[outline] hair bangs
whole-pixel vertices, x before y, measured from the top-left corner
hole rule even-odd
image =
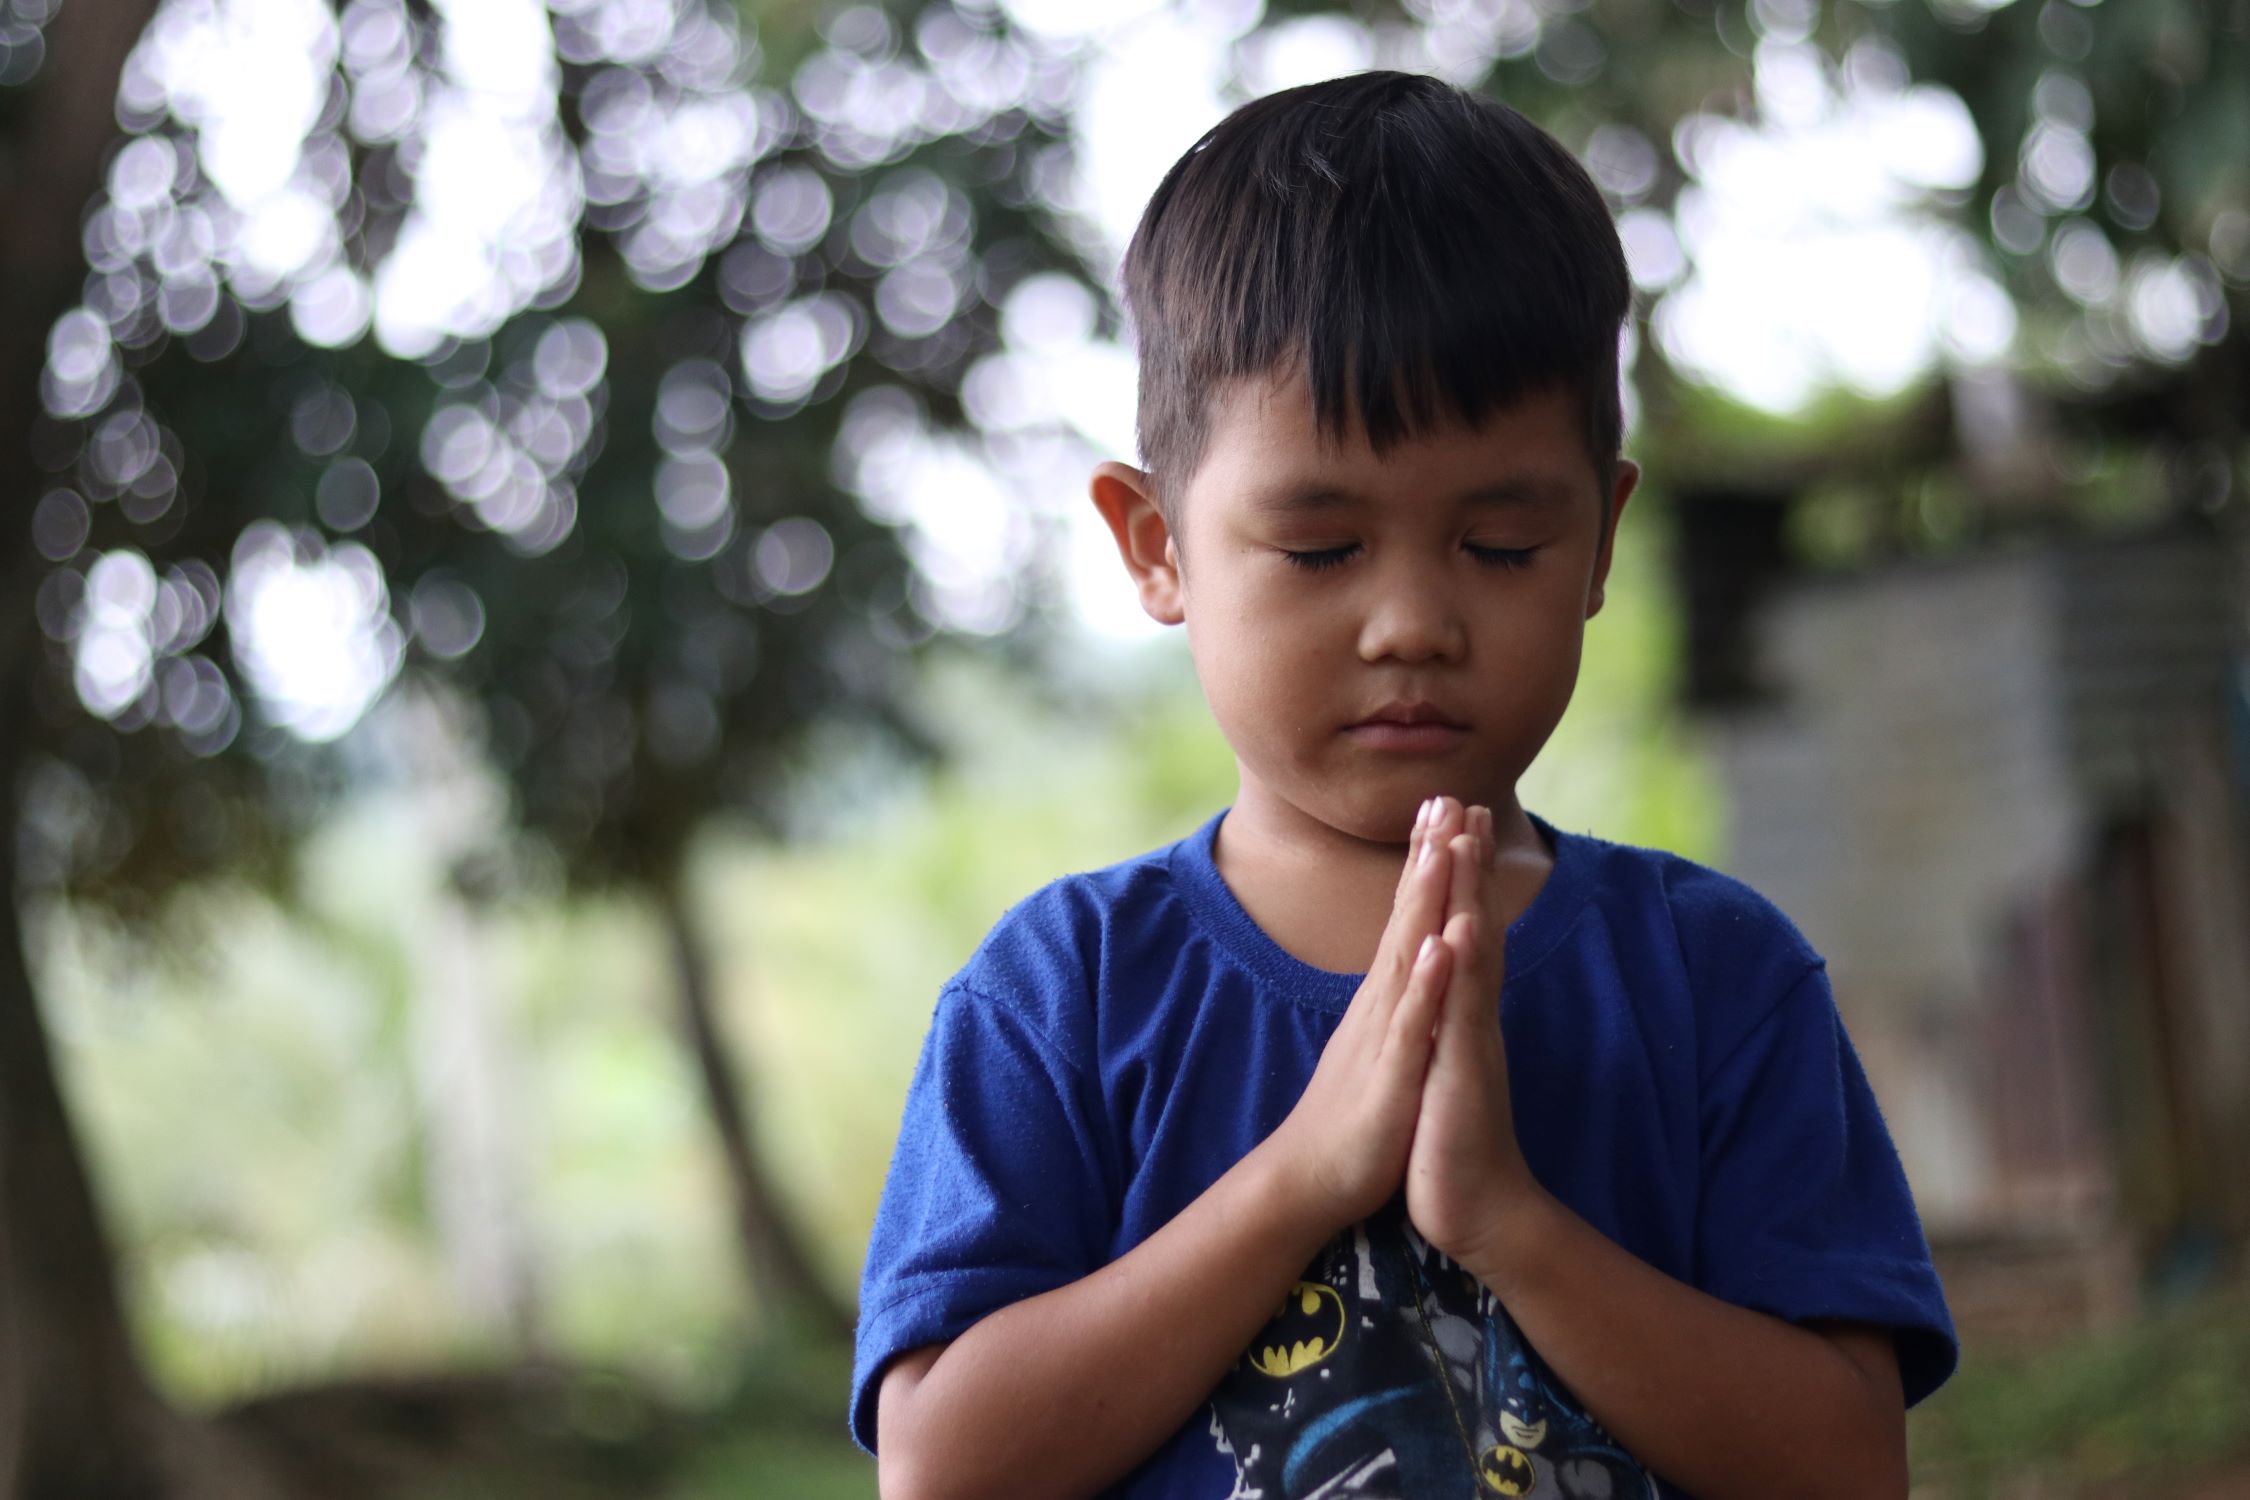
[[[1583,168],[1557,141],[1515,111],[1425,76],[1375,72],[1289,90],[1248,103],[1215,127],[1173,167],[1150,202],[1126,256],[1123,280],[1140,352],[1139,446],[1165,504],[1198,464],[1207,441],[1212,394],[1222,382],[1297,366],[1311,391],[1318,430],[1341,442],[1356,426],[1378,452],[1447,419],[1474,424],[1520,399],[1560,386],[1582,396],[1587,447],[1605,496],[1619,447],[1618,338],[1632,292],[1609,207]]]

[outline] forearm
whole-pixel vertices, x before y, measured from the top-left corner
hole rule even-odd
[[[914,1389],[901,1428],[905,1452],[890,1438],[882,1451],[885,1500],[953,1500],[957,1497],[1072,1497],[1092,1494],[1154,1453],[1206,1400],[1331,1232],[1301,1209],[1266,1150],[1247,1155],[1170,1222],[1121,1258],[1080,1280],[997,1310],[952,1341]]]
[[[1549,1193],[1529,1192],[1490,1247],[1465,1259],[1464,1266],[1494,1292],[1532,1347],[1619,1443],[1672,1484],[1715,1500],[1905,1495],[1906,1481],[1890,1439],[1897,1413],[1879,1410],[1875,1389],[1857,1366],[1819,1333],[1713,1297],[1665,1274],[1618,1246]]]

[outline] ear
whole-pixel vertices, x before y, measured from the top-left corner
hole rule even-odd
[[[1585,617],[1590,618],[1599,612],[1604,602],[1606,578],[1612,561],[1616,532],[1626,505],[1636,488],[1641,472],[1640,466],[1633,461],[1621,458],[1616,465],[1614,488],[1610,503],[1607,530],[1601,539],[1592,577]]]
[[[1184,594],[1178,551],[1156,500],[1150,478],[1144,471],[1116,461],[1103,461],[1095,467],[1089,485],[1091,497],[1110,529],[1147,615],[1165,625],[1179,624],[1185,619]]]

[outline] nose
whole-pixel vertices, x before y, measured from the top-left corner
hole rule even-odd
[[[1391,657],[1401,661],[1457,660],[1466,652],[1467,627],[1449,586],[1425,570],[1395,568],[1370,581],[1375,585],[1374,601],[1367,610],[1360,629],[1359,653],[1369,663]]]

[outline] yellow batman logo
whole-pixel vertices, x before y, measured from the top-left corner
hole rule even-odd
[[[1479,1463],[1478,1476],[1482,1493],[1489,1495],[1516,1497],[1527,1495],[1536,1483],[1531,1461],[1522,1450],[1506,1444],[1498,1444],[1486,1450]]]
[[[1246,1353],[1246,1362],[1258,1373],[1282,1379],[1323,1362],[1339,1347],[1345,1332],[1346,1315],[1340,1295],[1326,1283],[1300,1281],[1284,1296],[1283,1303]]]
[[[1499,1415],[1499,1424],[1505,1437],[1515,1447],[1526,1450],[1534,1450],[1542,1443],[1547,1432],[1547,1421],[1543,1418],[1536,1424],[1526,1423],[1510,1412],[1502,1411]]]

